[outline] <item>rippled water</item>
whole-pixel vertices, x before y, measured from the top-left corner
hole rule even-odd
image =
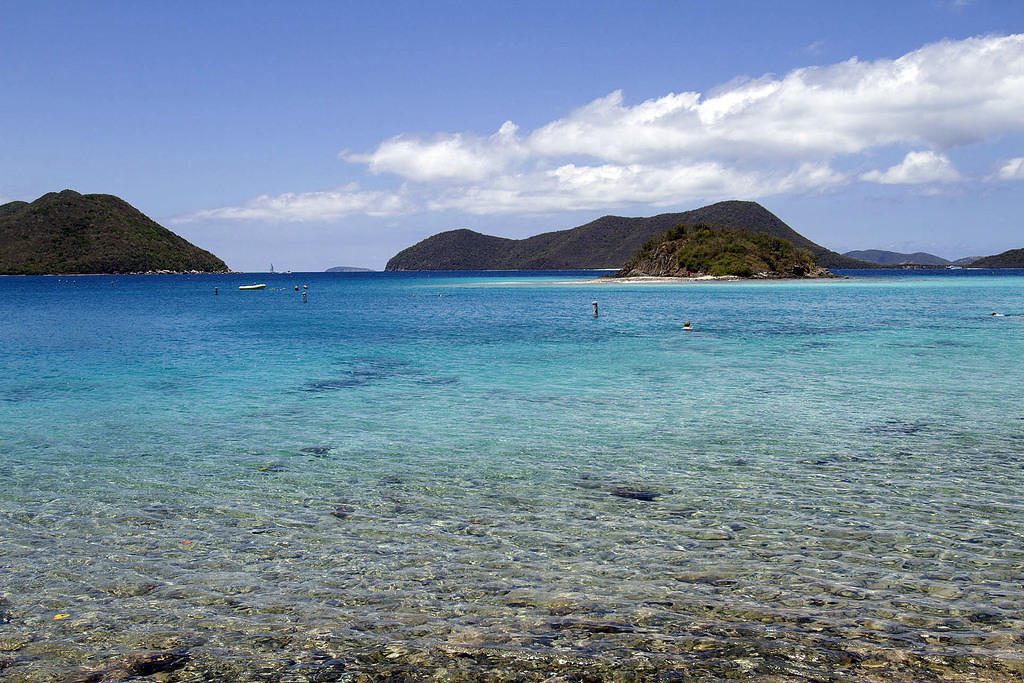
[[[541,680],[560,673],[568,680],[1006,680],[1024,677],[1024,405],[1023,401],[1024,273],[861,273],[841,281],[643,285],[585,283],[586,273],[263,275],[267,290],[240,292],[245,275],[0,279],[0,500],[0,680],[43,681],[151,674],[164,681]],[[308,303],[292,287],[308,283]]]

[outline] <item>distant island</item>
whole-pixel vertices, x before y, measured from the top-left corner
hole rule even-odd
[[[859,259],[886,267],[929,266],[967,266],[979,268],[1024,268],[1024,249],[1012,249],[996,255],[983,257],[979,256],[970,256],[951,261],[925,252],[919,252],[907,254],[882,250],[866,250],[845,252],[844,256]]]
[[[347,266],[337,266],[326,269],[325,272],[332,273],[344,273],[367,272],[375,272],[373,269]]]
[[[864,268],[877,266],[838,254],[805,238],[759,204],[747,201],[725,201],[682,213],[672,213],[643,218],[606,216],[572,229],[550,232],[519,240],[490,236],[466,229],[447,231],[432,236],[396,254],[387,264],[385,270],[546,270],[569,269],[619,269],[650,240],[681,224],[691,225],[706,224],[722,228],[741,229],[786,240],[795,247],[808,250],[813,255],[815,264],[824,268]]]
[[[951,261],[935,255],[924,252],[904,253],[873,249],[874,250],[859,250],[844,252],[844,256],[884,266],[917,265],[951,265]]]
[[[980,258],[970,263],[970,267],[987,268],[1024,268],[1024,248],[1019,249],[1012,249],[996,255]]]
[[[158,272],[231,272],[224,261],[161,226],[118,197],[102,194],[83,194],[70,190],[46,194],[32,202],[13,202],[0,206],[0,274],[38,275],[47,274],[108,274]]]
[[[730,276],[767,279],[835,277],[830,271],[817,265],[813,253],[807,249],[796,247],[789,241],[766,233],[756,233],[748,230],[717,227],[702,223],[692,227],[681,224],[658,237],[650,239],[612,278],[640,277],[657,277]]]

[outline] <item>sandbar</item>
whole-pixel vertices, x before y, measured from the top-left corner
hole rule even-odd
[[[724,276],[701,275],[702,276],[684,277],[662,276],[633,276],[618,278],[605,278],[583,281],[584,284],[593,283],[669,283],[692,282],[719,281],[731,281],[745,279],[732,275]]]

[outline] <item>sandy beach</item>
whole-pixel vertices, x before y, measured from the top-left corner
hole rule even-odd
[[[637,276],[618,278],[605,278],[583,281],[584,284],[632,283],[670,283],[718,281],[728,281],[745,279],[737,276],[723,276],[701,275],[703,276],[685,277]]]

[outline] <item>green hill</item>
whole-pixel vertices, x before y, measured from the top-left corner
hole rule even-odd
[[[82,195],[69,189],[58,193],[48,193],[31,203],[14,202],[0,206],[0,274],[73,274],[172,271],[229,272],[226,264],[214,255],[199,248],[153,221],[126,202],[111,195],[96,194]]]
[[[516,269],[516,265],[511,265],[510,253],[519,241],[486,235],[467,229],[458,229],[437,234],[421,242],[400,252],[386,264],[385,271],[420,270],[501,270]]]
[[[1024,248],[1009,250],[999,254],[976,259],[970,263],[970,267],[975,268],[1024,268]]]
[[[613,277],[655,276],[668,277],[698,276],[703,275],[772,278],[833,277],[829,271],[815,264],[814,255],[807,249],[794,246],[790,241],[765,233],[757,233],[742,229],[716,228],[704,223],[691,228],[681,224],[662,235],[649,240]]]
[[[576,228],[545,233],[524,239],[516,240],[490,236],[464,229],[440,233],[400,252],[387,263],[386,270],[537,270],[620,268],[649,240],[680,224],[694,225],[701,223],[728,228],[739,228],[780,238],[813,252],[818,265],[828,268],[857,268],[874,266],[838,254],[808,240],[757,203],[744,201],[725,201],[686,212],[663,214],[651,217],[631,217],[606,216]]]

